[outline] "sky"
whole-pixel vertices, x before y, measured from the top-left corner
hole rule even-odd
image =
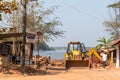
[[[62,47],[66,47],[69,42],[74,41],[79,41],[84,43],[86,47],[94,47],[99,44],[97,41],[100,37],[102,37],[109,38],[110,36],[109,32],[106,32],[105,29],[106,29],[104,24],[103,26],[103,22],[110,20],[109,11],[107,6],[114,3],[118,2],[120,0],[37,0],[40,1],[44,1],[44,6],[51,7],[56,5],[60,7],[55,11],[54,15],[55,14],[58,18],[59,17],[61,22],[64,25],[59,28],[65,31],[64,37],[59,37],[53,41],[48,42],[48,45],[51,47],[58,47],[58,46]]]
[[[109,32],[106,32],[105,29],[105,25],[103,25],[103,22],[107,20],[110,20],[108,7],[107,6],[116,2],[120,0],[44,0],[45,3],[44,4],[48,6],[50,6],[59,5],[60,7],[55,11],[55,15],[59,17],[60,17],[60,21],[62,21],[63,26],[61,27],[59,27],[65,31],[66,31],[64,37],[60,37],[56,39],[53,41],[48,42],[49,46],[54,47],[63,46],[63,47],[67,46],[68,42],[73,41],[78,41],[83,42],[86,47],[94,47],[99,44],[97,41],[99,38],[105,36],[103,37],[108,38],[110,37]]]
[[[68,43],[68,42],[75,41],[79,41],[84,43],[86,47],[94,47],[99,44],[97,41],[100,37],[110,38],[109,32],[106,32],[105,29],[105,25],[103,25],[103,22],[107,20],[110,20],[109,15],[109,11],[107,6],[110,4],[112,4],[119,1],[120,0],[37,0],[40,1],[44,1],[44,6],[51,7],[56,5],[60,7],[55,11],[54,15],[55,14],[58,18],[59,16],[61,23],[62,21],[63,26],[59,28],[65,31],[65,37],[59,37],[53,41],[48,42],[48,45],[51,47],[58,47],[58,46],[62,47],[66,47]]]

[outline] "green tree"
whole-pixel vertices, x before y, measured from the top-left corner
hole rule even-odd
[[[41,50],[50,50],[49,46],[44,42],[41,42],[39,47],[40,47]]]
[[[3,27],[1,30],[0,28],[0,32],[2,33],[4,32],[9,33],[15,33],[16,32],[17,33],[22,32],[22,23],[23,25],[22,21],[23,23],[22,19],[22,15],[23,16],[21,12],[21,8],[19,3],[17,3],[17,6],[19,6],[17,9],[17,10],[11,12],[11,14],[8,14],[4,15],[2,19],[3,19],[1,27]],[[13,52],[11,53],[16,54],[17,52],[17,55],[20,55],[20,43],[16,41],[20,39],[21,38],[16,37],[14,38],[5,38],[4,40],[4,38],[1,40],[8,41],[13,41],[13,47],[14,45],[13,50]],[[4,27],[2,26],[6,26],[8,27]],[[9,29],[5,29],[8,28],[9,27]]]
[[[59,18],[55,16],[54,11],[58,8],[55,6],[53,6],[49,8],[44,8],[46,7],[42,6],[42,3],[35,1],[37,2],[32,3],[34,2],[28,4],[29,8],[28,6],[28,12],[27,21],[28,19],[27,23],[27,27],[31,30],[35,30],[36,32],[39,31],[43,33],[43,39],[47,41],[52,40],[50,39],[54,40],[54,38],[60,37],[61,35],[61,38],[64,34],[64,31],[61,29],[59,28],[63,25],[62,24],[59,19]]]
[[[62,24],[59,19],[59,18],[55,16],[54,11],[59,7],[54,6],[47,8],[41,5],[43,4],[38,1],[33,1],[35,2],[29,2],[27,5],[27,27],[26,25],[27,31],[29,31],[42,32],[44,41],[54,40],[54,39],[58,37],[62,37],[64,36],[64,32],[66,31],[64,31],[61,29],[60,29],[62,25]],[[15,13],[6,15],[3,17],[5,21],[4,20],[2,25],[7,26],[11,27],[9,28],[11,29],[7,32],[22,32],[23,25],[22,21],[23,23],[23,14],[24,10],[22,6],[20,5],[22,4],[18,4],[19,8],[15,11],[13,12]],[[39,43],[38,41],[37,43]]]
[[[45,41],[45,43],[43,43],[41,41],[41,43],[39,48],[37,45],[39,44],[37,44],[36,43],[36,49],[46,49],[44,48],[48,49],[49,47],[48,45],[47,47],[46,41],[48,41],[53,40],[58,37],[62,37],[64,36],[64,32],[66,32],[59,28],[63,25],[62,24],[59,19],[59,18],[55,16],[54,11],[59,7],[54,6],[47,8],[46,9],[43,5],[42,7],[42,3],[35,1],[37,2],[32,3],[34,2],[28,4],[28,8],[27,23],[27,29],[33,31],[40,32],[44,35],[42,35],[44,40],[43,42]],[[38,43],[40,43],[39,40],[37,40],[37,42]]]
[[[27,5],[27,31],[29,31],[42,32],[43,34],[43,39],[46,41],[53,40],[58,37],[63,37],[64,35],[64,33],[65,31],[61,29],[62,25],[62,24],[58,17],[55,16],[54,11],[58,8],[55,6],[51,6],[53,7],[46,8],[41,5],[43,4],[38,1],[33,1],[35,2],[29,2]],[[4,21],[2,25],[7,26],[11,27],[10,28],[10,31],[8,32],[22,32],[23,20],[22,22],[23,18],[22,20],[23,12],[24,12],[21,6],[19,5],[21,4],[17,4],[21,7],[17,8],[19,9],[15,11],[14,12],[13,14],[5,15],[4,18],[6,21]]]
[[[114,37],[111,37],[107,39],[104,38],[106,37],[101,37],[96,41],[101,43],[97,45],[96,48],[97,49],[103,48],[108,49],[110,45],[110,44]]]
[[[17,10],[18,6],[17,4],[19,4],[15,1],[17,0],[12,0],[11,2],[7,1],[4,1],[0,0],[0,20],[2,20],[2,16],[1,12],[5,12],[5,14],[10,13],[12,13],[12,11]]]

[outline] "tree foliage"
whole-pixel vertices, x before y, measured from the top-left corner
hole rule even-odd
[[[116,8],[120,8],[120,0],[119,2],[111,4],[112,5],[108,5],[108,7]]]
[[[11,11],[17,10],[18,6],[16,0],[12,0],[12,2],[4,1],[0,0],[0,12],[11,13],[13,12]],[[0,14],[0,20],[2,20],[2,14]]]
[[[107,39],[104,38],[106,37],[100,37],[97,41],[97,42],[101,43],[97,45],[96,48],[97,49],[103,48],[107,48],[111,45],[110,44],[114,37],[111,37]]]
[[[44,41],[40,43],[39,48],[42,50],[50,50],[49,46],[44,42]]]
[[[120,23],[113,21],[114,22],[110,21],[106,21],[105,23],[104,21],[104,25],[106,25],[106,31],[108,31],[113,37],[114,35],[116,40],[117,39],[120,37]]]
[[[53,7],[47,8],[43,7],[41,3],[37,2],[33,2],[35,3],[30,3],[29,5],[28,18],[27,16],[28,20],[27,18],[28,22],[27,20],[28,27],[29,29],[42,32],[43,34],[43,39],[47,41],[52,39],[52,41],[55,37],[56,38],[60,36],[63,36],[64,35],[64,31],[60,29],[60,26],[62,26],[62,24],[59,19],[60,18],[56,17],[54,13],[55,9],[57,9],[57,7],[55,6],[51,6]]]
[[[38,32],[38,31],[43,33],[43,39],[47,41],[52,40],[50,39],[55,40],[53,39],[59,37],[62,36],[60,37],[64,36],[64,32],[61,28],[62,24],[59,19],[59,18],[55,16],[54,12],[57,8],[58,7],[54,6],[47,8],[42,6],[42,5],[43,4],[38,1],[33,1],[35,2],[31,2],[27,3],[27,27],[26,25],[27,31],[33,31]],[[5,15],[4,19],[7,21],[4,21],[2,25],[4,24],[4,26],[9,26],[10,28],[9,32],[10,31],[12,30],[14,32],[21,32],[22,30],[23,23],[22,22],[24,21],[22,21],[24,9],[23,10],[21,4],[17,4],[21,7],[17,8],[19,9],[15,11],[14,12],[13,14]]]
[[[116,37],[114,38],[116,39],[120,38],[120,0],[118,3],[114,3],[110,5],[108,5],[108,8],[113,9],[114,13],[114,17],[113,17],[110,12],[110,16],[112,20],[106,21],[103,23],[106,27],[106,31],[110,32],[111,35]]]

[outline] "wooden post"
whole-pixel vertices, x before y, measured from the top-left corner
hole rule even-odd
[[[119,44],[117,44],[116,49],[117,47],[116,58],[116,68],[119,68],[120,66],[120,55],[119,48]]]
[[[110,62],[113,63],[113,51],[109,54],[111,55],[110,58]]]

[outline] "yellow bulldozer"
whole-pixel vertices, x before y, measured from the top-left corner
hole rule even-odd
[[[94,56],[92,58],[92,63],[96,62],[97,61],[102,62],[102,59],[98,52],[94,49],[92,48],[89,49],[89,52],[87,51],[83,43],[77,42],[69,42],[68,45],[66,53],[64,54],[65,64],[66,69],[69,69],[71,67],[89,67],[90,62],[90,58],[93,54]]]
[[[77,42],[69,42],[68,45],[66,53],[64,54],[65,64],[66,69],[70,68],[71,67],[88,67],[88,62],[87,55],[87,51],[83,43]]]

